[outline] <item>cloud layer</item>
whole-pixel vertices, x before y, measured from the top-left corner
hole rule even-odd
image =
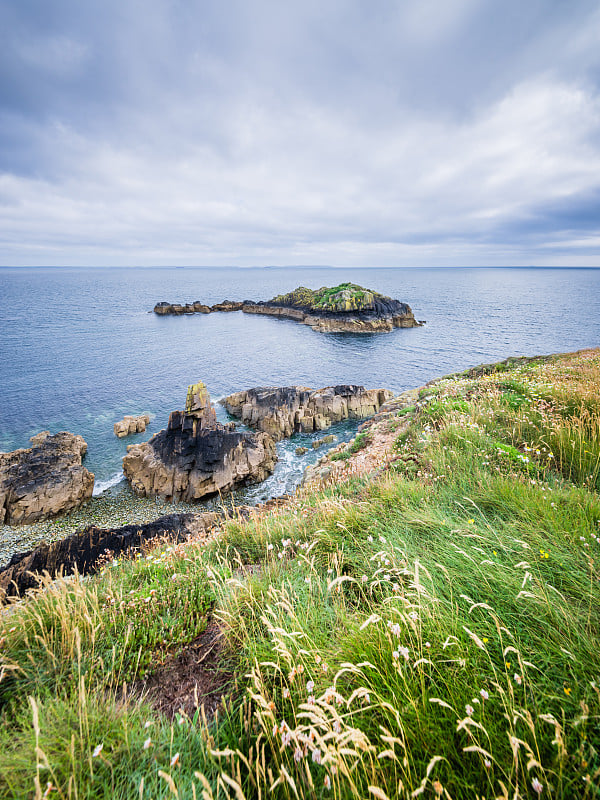
[[[542,264],[600,265],[600,9],[592,0],[504,0],[408,0],[401,2],[234,0],[89,0],[9,0],[0,9],[0,264],[325,264],[354,266]]]

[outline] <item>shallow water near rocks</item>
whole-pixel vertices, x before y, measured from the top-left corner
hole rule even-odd
[[[140,514],[143,503],[122,488],[121,460],[129,443],[146,440],[166,425],[169,412],[184,406],[187,385],[203,379],[214,401],[227,394],[253,386],[302,384],[315,389],[332,384],[353,383],[400,392],[447,373],[512,356],[562,352],[600,345],[600,269],[388,269],[340,270],[328,268],[245,269],[173,268],[0,268],[0,362],[3,368],[0,389],[0,451],[29,446],[29,437],[42,430],[68,430],[82,435],[89,444],[85,464],[96,475],[96,494],[117,484],[124,515]],[[235,313],[160,317],[151,312],[157,301],[214,303],[224,300],[265,300],[303,284],[313,289],[349,280],[409,303],[418,319],[428,320],[423,328],[399,329],[387,334],[321,334],[292,321]],[[311,450],[301,459],[293,451],[304,442],[299,439],[279,443],[280,460],[273,476],[266,483],[235,495],[239,502],[255,502],[294,490],[307,463],[317,460],[325,450]],[[121,440],[113,435],[113,424],[125,415],[147,412],[152,416],[147,431]],[[21,529],[0,529],[0,552],[25,548],[35,526]],[[350,438],[356,428],[351,425],[336,434]],[[225,410],[217,405],[220,421],[228,420]],[[110,495],[113,508],[118,498]]]

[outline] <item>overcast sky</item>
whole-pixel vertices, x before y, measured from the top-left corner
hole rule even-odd
[[[600,5],[597,0],[151,0],[0,0],[0,264],[133,265],[137,264],[399,266],[422,265],[600,265]]]

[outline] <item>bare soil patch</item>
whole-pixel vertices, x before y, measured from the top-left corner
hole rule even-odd
[[[179,711],[191,718],[202,708],[207,719],[212,718],[233,679],[233,673],[228,670],[224,663],[223,654],[224,644],[222,631],[217,623],[213,619],[208,625],[204,632],[188,645],[181,653],[169,659],[154,673],[138,683],[136,689],[158,712],[172,719]]]

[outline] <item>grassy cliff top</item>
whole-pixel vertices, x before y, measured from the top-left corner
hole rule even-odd
[[[163,545],[133,560],[109,558],[98,576],[56,581],[0,617],[0,797],[141,798],[336,798],[466,799],[478,798],[596,798],[600,770],[600,349],[527,361],[516,360],[452,376],[395,399],[345,450],[326,483],[308,485],[284,506],[229,522],[209,545],[193,541],[173,547]],[[221,699],[218,717],[195,709],[193,700]],[[140,697],[138,679],[150,673],[159,692]]]
[[[270,302],[288,307],[305,309],[313,311],[346,312],[373,310],[375,298],[382,298],[381,294],[352,283],[346,282],[334,287],[322,287],[316,291],[305,287],[299,287],[291,292],[274,297]]]

